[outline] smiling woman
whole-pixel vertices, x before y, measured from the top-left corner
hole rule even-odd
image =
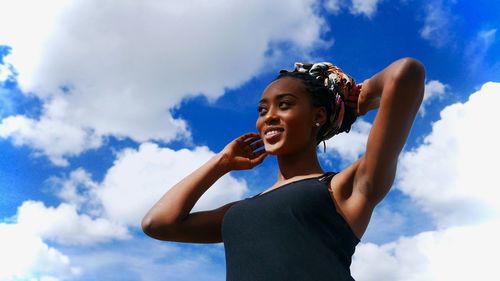
[[[155,204],[144,218],[142,223],[143,231],[153,238],[170,241],[198,243],[211,243],[224,242],[226,257],[227,280],[352,280],[350,272],[351,257],[368,225],[373,209],[387,195],[395,176],[397,159],[405,142],[423,97],[425,72],[422,64],[411,58],[404,58],[396,61],[360,85],[356,85],[353,79],[331,63],[296,64],[294,71],[282,71],[278,77],[267,86],[258,105],[259,115],[256,122],[257,133],[247,133],[235,139],[205,164],[176,184]],[[256,196],[232,202],[213,210],[190,213],[194,205],[207,189],[223,175],[233,170],[251,169],[262,162],[267,155],[277,156],[279,170],[275,184]],[[319,143],[341,132],[348,132],[356,117],[378,107],[378,111],[367,141],[366,154],[340,172],[324,172],[319,163],[316,150]]]

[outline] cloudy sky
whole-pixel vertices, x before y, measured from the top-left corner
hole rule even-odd
[[[224,244],[194,244],[156,241],[143,235],[139,225],[142,216],[170,187],[221,150],[231,139],[255,129],[256,107],[262,91],[281,69],[291,69],[296,61],[332,61],[361,83],[395,60],[410,55],[425,64],[427,76],[424,100],[399,160],[396,180],[388,196],[376,209],[368,229],[357,248],[351,269],[355,280],[500,280],[497,262],[500,257],[500,209],[498,107],[500,99],[500,2],[492,0],[465,1],[445,0],[294,0],[254,1],[225,0],[195,1],[0,0],[0,280],[225,280]],[[211,210],[231,201],[252,196],[266,189],[276,178],[276,158],[270,157],[253,170],[233,172],[223,177],[199,199],[192,211]],[[326,152],[318,151],[324,170],[340,171],[362,155],[376,110],[358,119],[349,134],[341,134],[328,141]]]

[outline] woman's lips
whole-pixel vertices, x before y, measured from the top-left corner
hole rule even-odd
[[[272,144],[278,141],[281,137],[282,133],[284,130],[280,128],[272,128],[265,131],[264,138],[266,141],[267,142]]]

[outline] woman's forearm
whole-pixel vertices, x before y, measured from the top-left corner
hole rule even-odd
[[[142,226],[145,231],[153,231],[159,227],[177,224],[182,222],[189,214],[195,204],[199,199],[220,177],[229,172],[223,162],[223,157],[221,153],[214,156],[202,166],[183,179],[167,191],[163,196],[150,210],[143,219]]]

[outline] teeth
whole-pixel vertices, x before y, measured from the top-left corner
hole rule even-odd
[[[266,136],[271,136],[279,133],[279,131],[277,130],[272,130],[265,133]]]

